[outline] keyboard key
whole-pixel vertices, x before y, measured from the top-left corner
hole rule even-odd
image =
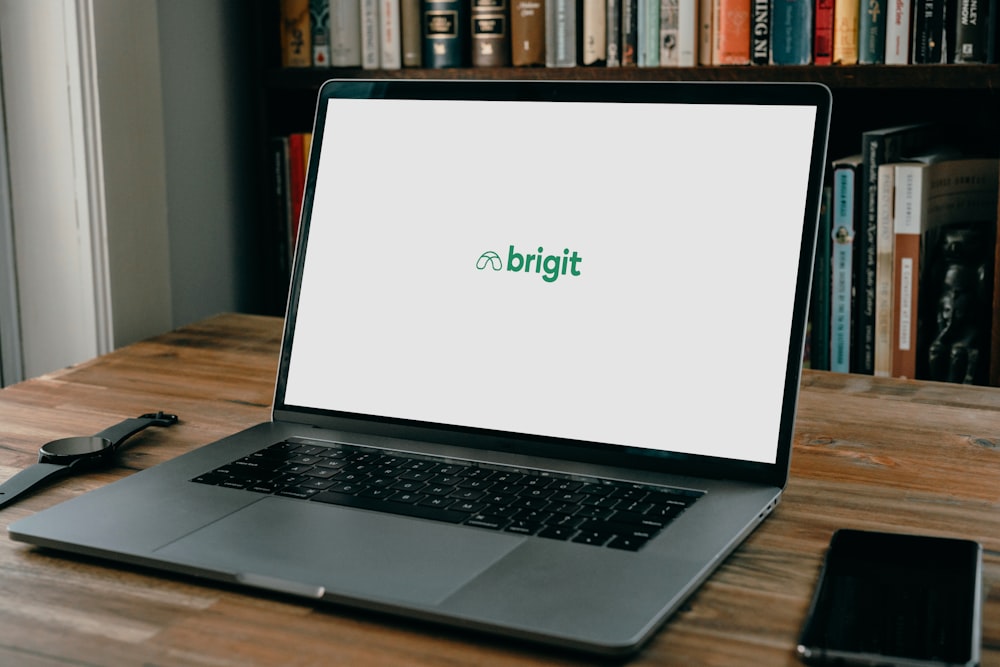
[[[612,533],[600,531],[582,531],[573,538],[572,541],[578,543],[593,545],[598,546],[602,546],[615,536]]]
[[[567,540],[577,532],[575,529],[555,526],[548,526],[536,534],[541,537],[559,540]]]
[[[515,520],[505,527],[504,531],[526,535],[533,535],[543,527],[542,524],[529,521],[519,521]]]
[[[647,542],[648,540],[636,537],[622,536],[620,535],[613,538],[606,546],[612,548],[633,551],[637,551],[643,547]]]
[[[475,514],[466,521],[465,525],[496,530],[500,530],[508,524],[510,521],[502,517],[488,514]]]

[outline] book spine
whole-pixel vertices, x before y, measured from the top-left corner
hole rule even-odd
[[[622,46],[621,57],[622,67],[638,66],[638,17],[639,13],[638,0],[622,0]]]
[[[679,5],[678,0],[660,0],[659,57],[659,65],[665,67],[679,67]]]
[[[582,28],[581,51],[581,65],[586,66],[602,66],[607,64],[607,6],[605,0],[582,0]]]
[[[854,198],[855,171],[853,167],[834,168],[832,232],[831,289],[830,370],[838,372],[851,372],[851,318],[852,308],[851,289],[853,274]]]
[[[660,49],[659,45],[660,23],[660,0],[638,0],[639,15],[638,20],[638,67],[655,67],[659,66]]]
[[[774,0],[772,15],[771,63],[781,65],[806,65],[812,63],[813,14],[814,0]]]
[[[274,190],[274,199],[277,223],[274,236],[277,255],[276,259],[279,273],[283,280],[289,276],[292,254],[291,204],[289,162],[289,146],[287,137],[272,137],[271,144]]]
[[[713,46],[713,64],[720,65],[745,65],[750,63],[750,0],[715,0],[713,14],[714,33]]]
[[[698,0],[678,0],[678,66],[683,67],[692,67],[698,65],[698,33],[699,29],[698,12]]]
[[[305,133],[294,133],[288,136],[288,159],[289,181],[289,192],[291,200],[290,237],[293,249],[297,241],[304,193],[306,174],[306,165],[308,154],[306,146],[307,138]]]
[[[833,59],[834,0],[816,0],[815,9],[813,51],[813,65],[832,65]]]
[[[943,62],[943,45],[945,34],[945,0],[914,0],[913,13],[910,62],[914,64],[934,64]]]
[[[309,0],[312,49],[312,64],[316,67],[330,67],[329,17],[329,0]]]
[[[362,69],[378,69],[380,56],[379,39],[378,0],[360,0],[360,9],[361,31],[360,39],[362,54]]]
[[[423,0],[422,9],[422,21],[423,47],[422,59],[425,68],[446,68],[461,67],[466,64],[467,43],[470,28],[466,2],[459,0]]]
[[[822,194],[813,277],[813,286],[811,298],[811,352],[810,357],[811,367],[817,370],[830,370],[830,318],[832,234],[832,187],[825,184]]]
[[[772,9],[771,0],[752,0],[752,15],[751,62],[756,65],[762,65],[769,64],[771,57],[772,36],[781,30],[780,24],[774,25],[774,34],[772,30]],[[775,0],[776,4],[785,2],[785,0]]]
[[[863,0],[865,4],[859,16],[858,51],[858,63],[863,64],[880,64],[884,62],[886,46],[886,18],[887,0]]]
[[[858,30],[860,9],[858,0],[834,0],[833,64],[856,64],[858,60]]]
[[[379,4],[379,60],[381,69],[400,69],[402,65],[402,54],[400,34],[401,21],[400,16],[400,0],[378,0]]]
[[[577,65],[577,21],[575,0],[546,0],[545,6],[546,10],[546,67],[573,67]]]
[[[309,0],[281,0],[280,7],[280,33],[282,64],[283,67],[310,67],[312,63],[311,28]]]
[[[986,63],[987,29],[989,18],[982,10],[981,0],[958,0],[954,19],[954,40],[952,52],[952,62],[959,63]]]
[[[892,360],[893,376],[912,379],[916,377],[917,350],[918,297],[920,268],[920,244],[925,207],[923,194],[925,165],[909,165],[901,164],[896,166],[894,205],[894,321],[895,336]]]
[[[607,67],[617,67],[621,66],[622,40],[622,0],[607,0],[606,5],[606,30],[607,52]]]
[[[894,227],[893,208],[894,204],[895,164],[889,163],[878,166],[877,201],[877,247],[876,254],[874,356],[873,374],[880,377],[890,377],[892,373],[893,325]]]
[[[511,40],[512,64],[516,66],[545,66],[545,0],[515,0],[512,11],[511,28]]]
[[[472,24],[471,32],[472,42],[471,62],[474,67],[498,67],[510,65],[510,44],[508,32],[509,18],[509,9],[506,0],[472,0],[471,16]]]
[[[403,67],[422,67],[420,0],[400,0],[400,35]]]
[[[359,0],[330,0],[330,30],[331,52],[330,57],[331,65],[337,67],[360,67],[362,62],[361,49],[361,5]]]
[[[911,0],[889,0],[886,28],[886,47],[884,60],[885,64],[908,64],[910,51],[910,28],[912,4]]]

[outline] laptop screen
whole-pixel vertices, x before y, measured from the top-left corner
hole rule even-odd
[[[812,237],[805,233],[818,108],[813,105],[456,99],[332,99],[320,101],[307,212],[305,254],[298,258],[293,329],[283,365],[283,405],[316,410],[765,463],[776,460],[791,358],[801,354],[801,270],[811,265]],[[705,437],[720,432],[720,419],[739,428],[733,437]]]

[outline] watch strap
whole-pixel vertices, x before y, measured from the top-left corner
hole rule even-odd
[[[127,438],[151,425],[164,426],[169,426],[177,421],[177,416],[160,413],[147,414],[140,417],[127,419],[97,433],[94,437],[104,438],[112,443],[112,449],[117,449]]]
[[[50,463],[36,463],[14,475],[0,485],[0,508],[12,502],[20,496],[49,479],[69,472],[70,466]]]

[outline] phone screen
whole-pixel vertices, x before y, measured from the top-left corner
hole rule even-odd
[[[946,538],[872,532],[844,529],[834,534],[808,618],[799,641],[798,652],[807,662],[870,665],[976,665],[979,661],[981,634],[981,546],[974,541]]]

